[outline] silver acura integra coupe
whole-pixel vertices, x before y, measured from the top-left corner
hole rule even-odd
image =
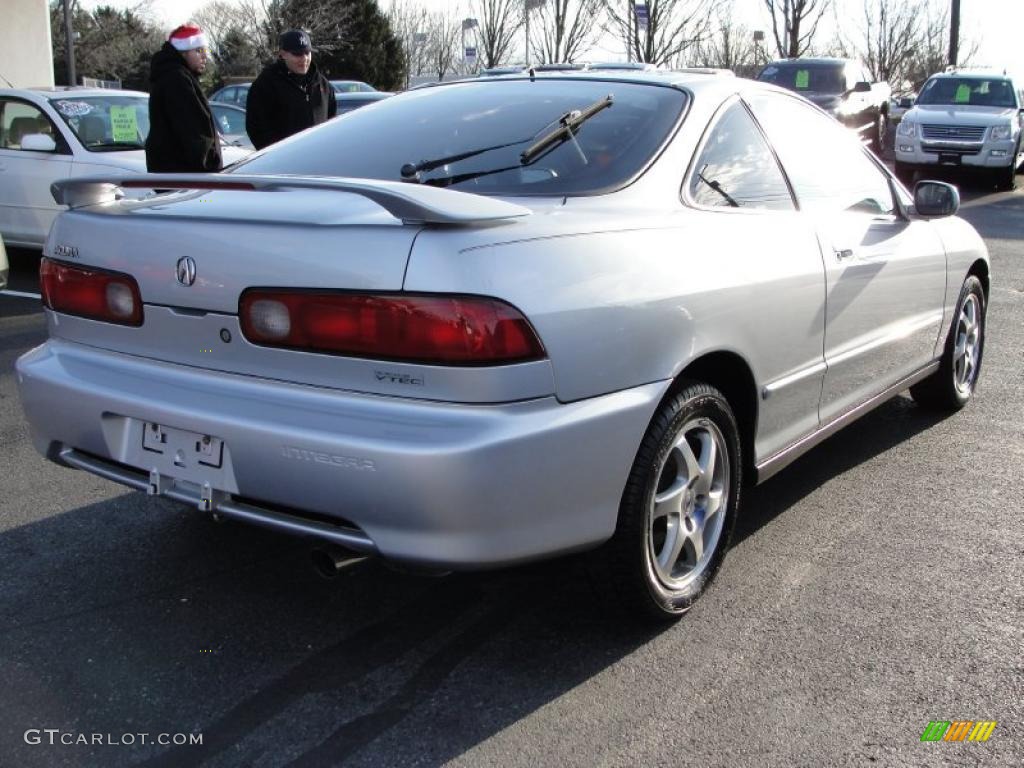
[[[38,451],[54,461],[210,512],[325,541],[339,565],[349,552],[440,569],[485,568],[592,548],[591,566],[612,597],[654,617],[677,617],[688,609],[719,568],[735,524],[744,484],[764,480],[829,435],[904,388],[925,406],[957,410],[971,398],[981,365],[989,274],[987,251],[976,232],[958,217],[955,187],[921,181],[912,196],[839,124],[800,97],[762,83],[700,74],[641,72],[478,79],[411,91],[304,132],[215,176],[104,177],[55,183],[54,196],[71,209],[59,216],[47,241],[41,279],[51,339],[16,363],[20,393]],[[170,190],[142,200],[121,199],[124,186]]]

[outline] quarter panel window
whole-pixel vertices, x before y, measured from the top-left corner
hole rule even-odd
[[[788,186],[775,158],[759,130],[742,104],[738,102],[728,108],[711,130],[695,164],[688,184],[689,194],[693,202],[701,206],[777,210],[791,210],[795,208]]]
[[[23,136],[31,134],[44,133],[56,139],[52,125],[43,112],[34,106],[20,101],[0,101],[0,148],[17,150],[21,150],[21,143]]]
[[[817,212],[833,212],[848,211],[876,215],[894,213],[895,206],[888,178],[870,158],[854,133],[836,121],[807,104],[783,94],[764,93],[750,96],[748,100],[754,114],[778,153],[802,209]]]

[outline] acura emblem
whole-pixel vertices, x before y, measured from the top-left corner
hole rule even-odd
[[[177,261],[176,272],[177,282],[184,286],[191,286],[195,282],[197,269],[195,260],[191,257],[183,257]]]

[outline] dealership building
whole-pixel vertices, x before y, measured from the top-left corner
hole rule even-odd
[[[53,61],[49,9],[47,0],[3,0],[3,21],[0,25],[0,87],[13,87],[54,86]]]

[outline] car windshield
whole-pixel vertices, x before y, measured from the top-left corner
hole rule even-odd
[[[376,89],[364,82],[358,81],[331,81],[331,85],[336,93],[349,93],[372,92]]]
[[[139,95],[115,95],[79,96],[71,92],[50,100],[53,107],[87,150],[97,152],[142,149],[149,130],[148,97]]]
[[[1012,108],[1016,106],[1011,82],[1003,79],[991,78],[944,77],[930,79],[922,89],[916,101],[917,105],[962,105]]]
[[[224,105],[211,103],[211,109],[218,128],[221,133],[226,135],[241,134],[246,132],[246,114],[244,110],[237,109]]]
[[[342,120],[330,121],[242,162],[233,169],[240,173],[279,174],[349,177],[401,181],[403,165],[473,153],[468,157],[433,167],[418,178],[424,184],[462,177],[449,185],[462,191],[499,195],[575,195],[594,194],[619,188],[641,172],[667,140],[688,101],[685,92],[667,86],[578,79],[525,79],[502,81],[472,81],[412,91],[386,99],[372,109],[353,111]],[[558,142],[523,166],[520,154],[536,140],[553,129],[565,114],[582,109],[612,94],[614,103],[577,128],[571,140]]]
[[[796,92],[810,92],[828,94],[842,94],[846,89],[844,70],[843,65],[825,65],[794,62],[785,64],[775,64],[767,66],[758,76],[758,80],[774,84]]]

